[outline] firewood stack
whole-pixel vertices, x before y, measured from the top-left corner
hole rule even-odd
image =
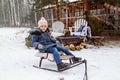
[[[67,45],[64,46],[69,50],[73,50],[72,51],[78,50],[78,51],[84,48],[86,49],[88,47],[86,45],[81,43],[82,44],[76,45],[73,44]]]

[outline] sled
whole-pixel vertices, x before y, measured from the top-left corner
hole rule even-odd
[[[53,55],[50,53],[37,53],[35,56],[40,58],[39,65],[38,66],[34,65],[32,66],[39,69],[41,69],[55,72],[62,72],[70,69],[84,63],[85,65],[85,69],[84,80],[88,80],[87,75],[87,61],[84,59],[80,59],[82,60],[76,63],[73,63],[72,60],[73,56],[66,55],[62,54],[60,54],[60,59],[63,60],[70,60],[68,61],[70,65],[62,70],[53,69],[42,67],[42,62],[44,59],[48,59],[50,61],[54,62]]]

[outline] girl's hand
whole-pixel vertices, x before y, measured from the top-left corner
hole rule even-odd
[[[56,44],[60,45],[60,42],[58,41],[56,41]]]
[[[44,47],[42,44],[38,44],[38,49],[43,49]]]

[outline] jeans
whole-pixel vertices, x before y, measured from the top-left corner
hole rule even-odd
[[[65,53],[67,55],[75,56],[70,52],[66,49],[66,48],[62,46],[57,45],[54,47],[50,47],[47,51],[48,53],[52,53],[54,57],[54,59],[56,63],[57,64],[61,63],[61,60],[59,55],[59,51],[61,51]]]

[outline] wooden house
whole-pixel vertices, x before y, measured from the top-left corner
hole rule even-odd
[[[88,15],[91,16],[93,16],[94,15],[104,19],[105,21],[106,19],[106,18],[105,14],[109,15],[106,13],[106,4],[104,5],[100,5],[102,4],[94,6],[90,4],[92,0],[78,0],[78,1],[66,3],[65,5],[60,5],[59,3],[57,8],[56,5],[48,5],[48,6],[36,11],[36,21],[38,21],[42,16],[46,18],[49,24],[49,26],[51,26],[53,22],[57,21],[59,17],[59,20],[63,22],[65,24],[65,28],[71,27],[74,26],[74,22],[78,19],[82,18],[86,19]],[[111,9],[109,12],[111,16],[112,13],[113,15],[115,11]]]
[[[82,18],[86,18],[85,12],[86,10],[84,2],[86,0],[81,0],[77,1],[68,3],[65,5],[59,5],[58,10],[59,11],[58,16],[56,10],[56,5],[50,5],[40,10],[36,11],[37,16],[37,20],[41,19],[39,18],[43,16],[44,17],[48,20],[50,27],[52,23],[57,20],[57,17],[59,17],[59,20],[63,22],[65,24],[65,28],[69,27],[74,25],[74,22],[78,19]]]

